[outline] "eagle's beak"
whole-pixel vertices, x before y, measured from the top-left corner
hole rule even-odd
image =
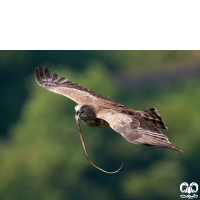
[[[78,110],[76,113],[75,118],[77,119],[78,118],[79,119],[81,113],[84,113]]]
[[[79,109],[76,113],[76,115],[78,115],[82,113]]]

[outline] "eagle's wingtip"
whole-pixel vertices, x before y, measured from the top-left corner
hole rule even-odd
[[[178,152],[184,153],[180,148],[180,151]]]
[[[36,67],[35,70],[35,80],[38,85],[42,86],[41,83],[41,82],[43,75],[42,67]]]
[[[177,151],[181,153],[184,153],[180,148],[174,145],[172,145],[172,149]]]

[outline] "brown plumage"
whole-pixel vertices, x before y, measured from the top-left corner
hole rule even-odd
[[[135,111],[131,109],[127,109],[122,105],[117,103],[109,98],[105,96],[96,94],[81,86],[72,82],[71,82],[64,78],[58,78],[57,74],[54,73],[51,78],[48,68],[44,68],[44,73],[41,67],[35,69],[35,79],[38,85],[42,86],[51,91],[65,96],[73,100],[78,104],[75,108],[77,113],[86,125],[93,127],[97,127],[106,128],[110,127],[114,130],[119,133],[127,140],[132,143],[137,144],[141,144],[145,145],[152,146],[162,147],[178,151],[184,153],[181,149],[170,143],[168,139],[158,128],[163,129],[167,129],[161,117],[157,112],[155,108],[143,111]]]

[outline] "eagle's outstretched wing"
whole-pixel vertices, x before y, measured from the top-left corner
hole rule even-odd
[[[58,78],[57,74],[55,73],[51,76],[49,72],[48,68],[44,68],[44,73],[41,67],[35,69],[35,79],[38,85],[39,85],[46,88],[46,89],[51,91],[65,96],[71,99],[77,103],[80,104],[87,104],[92,103],[96,101],[101,102],[105,102],[105,100],[107,104],[110,104],[119,107],[123,107],[123,106],[110,99],[111,98],[101,95],[99,95],[79,85],[69,81],[67,79],[63,78]]]
[[[126,114],[125,110],[123,110],[119,109],[119,111],[111,109],[107,109],[101,110],[97,113],[97,117],[102,119],[108,122],[111,128],[122,135],[125,139],[132,143],[137,144],[141,144],[145,145],[162,147],[178,151],[184,153],[181,149],[170,143],[168,139],[158,128],[162,128],[167,129],[164,124],[161,117],[154,111],[153,108],[146,111],[133,111],[133,109],[131,113],[130,109]],[[153,117],[153,115],[157,115],[157,117]]]

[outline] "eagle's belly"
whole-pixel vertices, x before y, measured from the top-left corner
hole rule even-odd
[[[88,126],[93,127],[106,128],[110,128],[109,123],[106,121],[102,119],[97,118],[95,119],[82,119],[83,123],[87,125]]]

